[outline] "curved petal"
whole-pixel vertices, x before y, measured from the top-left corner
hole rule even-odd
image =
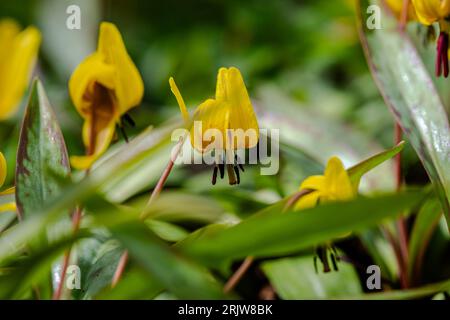
[[[353,198],[354,196],[353,188],[349,177],[347,172],[344,167],[340,159],[336,157],[332,157],[328,162],[327,166],[325,170],[325,188],[322,196],[324,201],[347,200]]]
[[[189,113],[187,109],[183,98],[173,78],[174,77],[170,77],[169,82],[171,90],[175,97],[179,106],[181,112],[184,120],[186,123],[189,122],[190,118]]]
[[[79,64],[73,73],[69,81],[69,90],[71,98],[77,110],[83,118],[87,118],[92,112],[93,105],[92,104],[92,98],[95,85],[97,83],[109,89],[114,90],[115,86],[115,70],[113,66],[105,64],[102,60],[102,58],[98,53],[94,53]],[[114,109],[114,113],[118,115],[119,111]]]
[[[412,0],[417,15],[420,22],[426,25],[430,25],[435,22],[446,17],[450,13],[447,8],[446,12],[446,6],[441,6],[443,1],[439,0]]]
[[[1,54],[0,77],[0,120],[10,117],[16,110],[28,85],[28,82],[36,60],[41,40],[40,32],[34,27],[29,27],[17,34],[17,25],[10,21],[0,23],[0,42],[3,42],[0,48],[2,50]]]
[[[232,67],[228,69],[224,68],[220,68],[218,73],[216,91],[216,100],[228,104],[230,109],[228,129],[232,129],[234,130],[241,129],[245,131],[253,129],[255,138],[249,138],[245,143],[245,148],[251,148],[257,145],[259,138],[259,127],[244,81],[240,72],[237,68]]]
[[[315,207],[317,204],[320,196],[320,192],[316,191],[315,191],[301,197],[296,203],[294,207],[294,211],[302,210]]]
[[[107,22],[101,22],[100,29],[98,47],[97,52],[102,55],[105,63],[115,67],[115,88],[120,114],[124,114],[130,109],[140,103],[142,99],[144,91],[143,81],[139,72],[129,55],[127,51],[120,33],[116,26],[114,24]]]
[[[300,190],[308,189],[313,190],[323,190],[325,186],[325,177],[320,175],[314,175],[316,176],[311,176],[307,178],[302,182],[300,186]]]

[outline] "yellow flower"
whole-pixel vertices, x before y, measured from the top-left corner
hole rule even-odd
[[[143,81],[138,70],[128,54],[119,31],[115,25],[104,21],[100,26],[99,38],[97,51],[86,58],[76,69],[72,75],[69,84],[70,96],[77,110],[85,121],[83,127],[83,141],[87,151],[85,156],[77,156],[71,157],[71,164],[78,169],[88,169],[96,159],[106,151],[114,136],[116,124],[120,123],[122,117],[132,108],[138,105],[142,100],[144,89]]]
[[[295,205],[295,210],[300,210],[315,207],[319,202],[322,203],[352,200],[356,195],[356,189],[352,184],[351,180],[340,159],[336,157],[329,158],[329,160],[325,170],[324,175],[311,176],[304,180],[300,186],[300,190],[311,190],[311,192],[301,197]]]
[[[41,36],[38,30],[34,27],[29,27],[21,31],[17,23],[10,19],[0,20],[0,116],[0,120],[7,119],[15,113],[28,84],[29,79],[35,63],[41,40]]]
[[[173,78],[169,79],[170,87],[178,102],[181,112],[186,123],[193,122],[194,124],[190,129],[190,136],[191,144],[194,148],[202,153],[208,152],[212,150],[217,154],[222,154],[216,161],[213,177],[213,184],[215,184],[217,173],[219,169],[222,179],[224,174],[224,162],[228,163],[226,164],[230,184],[240,184],[239,169],[243,167],[239,164],[239,160],[232,156],[233,159],[229,159],[230,155],[234,155],[235,150],[254,148],[258,144],[259,136],[259,126],[244,81],[240,72],[236,67],[230,68],[220,68],[218,73],[217,80],[215,99],[209,99],[200,104],[194,113],[192,120],[189,115],[186,106]],[[220,137],[220,142],[214,139],[209,139],[207,131],[212,132],[213,129]],[[201,126],[196,125],[201,122]]]
[[[449,48],[449,36],[448,32],[449,28],[449,23],[447,19],[450,15],[450,0],[412,0],[418,20],[424,25],[428,26],[438,21],[440,28],[440,33],[437,44],[437,54],[435,70],[437,76],[445,75],[443,76],[448,78],[449,72],[448,50]]]
[[[426,25],[430,25],[436,22],[443,22],[450,14],[450,0],[412,0],[418,19],[422,24]]]
[[[5,181],[7,172],[7,167],[6,160],[1,152],[0,153],[0,188],[2,187]],[[8,202],[10,203],[6,203],[0,204],[0,212],[11,211],[15,211],[16,207],[15,202]],[[13,187],[0,192],[0,196],[13,194],[15,192],[15,188]]]

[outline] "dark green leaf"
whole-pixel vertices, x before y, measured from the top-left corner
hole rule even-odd
[[[22,125],[17,157],[16,176],[16,201],[18,212],[25,218],[37,213],[50,199],[53,199],[59,195],[61,190],[61,180],[68,177],[70,173],[70,167],[65,143],[55,115],[49,102],[44,89],[40,81],[36,79],[33,83],[28,104],[26,110]]]
[[[402,193],[371,198],[359,198],[351,202],[327,204],[303,211],[283,213],[276,205],[273,211],[267,211],[262,215],[256,215],[231,228],[201,238],[197,241],[193,241],[181,248],[187,254],[202,260],[206,264],[220,263],[224,260],[238,259],[248,256],[259,256],[263,257],[290,254],[305,248],[337,238],[350,231],[357,232],[381,222],[384,219],[396,217],[401,212],[412,208],[419,204],[425,196],[423,192],[412,191]]]

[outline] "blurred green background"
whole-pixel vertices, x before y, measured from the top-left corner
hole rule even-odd
[[[328,155],[316,156],[321,152],[302,148],[306,155],[323,164],[328,156],[338,154],[347,166],[353,164],[363,156],[371,155],[371,150],[392,146],[392,118],[380,97],[369,73],[357,36],[354,9],[351,1],[305,0],[258,0],[240,1],[236,0],[164,1],[25,0],[20,2],[0,1],[0,17],[11,17],[18,20],[23,26],[34,24],[43,32],[43,40],[37,74],[43,81],[62,128],[71,155],[85,153],[81,140],[81,118],[76,112],[68,96],[67,82],[74,69],[82,59],[95,50],[99,21],[113,21],[121,31],[130,54],[141,72],[145,85],[145,97],[141,105],[130,113],[137,123],[136,128],[127,130],[129,135],[134,135],[150,125],[158,125],[170,118],[179,116],[178,108],[168,86],[168,77],[174,76],[190,109],[205,99],[214,95],[216,73],[220,66],[237,66],[241,71],[257,108],[259,101],[265,107],[276,111],[290,105],[290,120],[299,120],[319,131],[330,130],[329,136],[345,145],[358,145],[359,152],[340,152],[333,141],[329,141]],[[25,96],[21,110],[14,119],[1,124],[0,137],[9,162],[13,165],[18,128],[26,100]],[[66,8],[74,3],[81,8],[81,30],[67,30],[66,25]],[[406,152],[406,165],[418,169],[409,179],[420,182],[425,179],[414,153],[408,148]],[[322,143],[320,138],[308,133],[304,138],[310,149]],[[300,172],[290,184],[297,186],[304,174]],[[332,123],[340,127],[341,133],[334,132],[327,126]],[[273,127],[283,128],[283,122],[277,120]],[[299,138],[290,132],[290,139]]]

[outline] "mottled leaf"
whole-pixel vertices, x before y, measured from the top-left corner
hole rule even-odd
[[[431,180],[436,188],[447,216],[447,222],[450,226],[450,130],[449,121],[443,104],[432,79],[413,44],[406,33],[400,30],[396,20],[390,13],[383,9],[380,29],[368,28],[366,23],[370,14],[369,5],[375,4],[385,9],[379,0],[358,0],[359,30],[361,41],[371,72],[386,103],[401,126],[403,131],[420,158]]]

